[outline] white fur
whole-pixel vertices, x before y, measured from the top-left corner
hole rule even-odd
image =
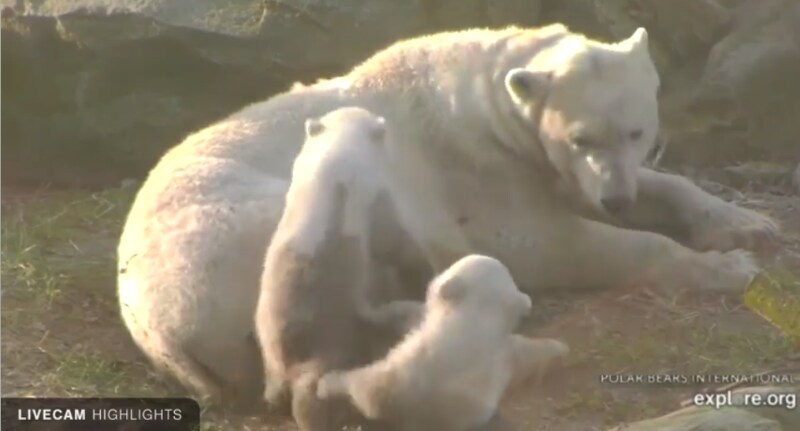
[[[358,184],[359,192],[348,196],[342,233],[367,238],[362,233],[369,224],[367,207],[376,201],[378,193],[388,193],[388,183],[385,173],[384,152],[382,139],[378,143],[369,133],[385,128],[385,121],[360,108],[343,108],[324,115],[319,121],[325,129],[321,132],[322,138],[310,137],[293,164],[292,185],[286,196],[286,206],[293,214],[286,214],[282,230],[285,236],[292,238],[292,250],[304,255],[313,255],[316,248],[323,239],[329,224],[326,219],[330,214],[335,196],[334,191],[337,184],[345,185]]]
[[[272,405],[279,404],[286,389],[291,388],[293,413],[302,429],[318,429],[314,423],[329,421],[325,407],[314,400],[312,381],[323,372],[359,359],[360,346],[371,346],[371,328],[367,328],[367,292],[374,262],[370,254],[370,235],[379,195],[390,193],[385,174],[384,151],[385,125],[383,120],[360,108],[348,107],[335,110],[318,119],[312,118],[306,121],[306,141],[293,166],[291,185],[287,194],[286,205],[266,254],[260,294],[254,320],[268,385],[264,396]],[[318,342],[318,331],[324,331],[329,342]]]

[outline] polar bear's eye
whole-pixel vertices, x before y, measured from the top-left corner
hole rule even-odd
[[[629,133],[629,137],[630,139],[635,141],[640,139],[642,137],[643,133],[644,132],[640,129],[635,129],[637,130],[634,130]]]

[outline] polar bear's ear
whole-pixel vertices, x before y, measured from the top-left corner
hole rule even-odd
[[[546,93],[549,83],[553,75],[549,72],[540,72],[532,71],[522,68],[514,68],[507,73],[505,79],[505,85],[507,90],[515,103],[520,103],[533,100],[540,97]]]
[[[315,118],[308,118],[305,123],[305,132],[307,137],[312,137],[316,136],[320,134],[324,131],[325,127],[319,119]]]

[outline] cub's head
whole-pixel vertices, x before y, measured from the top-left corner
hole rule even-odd
[[[552,168],[558,186],[583,206],[613,214],[624,211],[635,201],[637,193],[637,169],[655,147],[659,125],[657,99],[659,77],[649,54],[647,32],[641,27],[628,38],[619,42],[608,44],[591,40],[558,26],[551,36],[545,39],[521,37],[522,41],[515,48],[517,57],[527,58],[504,72],[501,84],[510,106],[511,117],[506,125],[512,129],[511,135],[503,140],[521,154],[534,154]]]
[[[490,316],[497,316],[507,322],[510,328],[516,326],[520,319],[531,311],[531,299],[519,290],[506,266],[497,260],[488,256],[473,254],[465,257],[456,262],[434,279],[429,288],[427,302],[431,308],[473,310],[477,315]]]
[[[386,126],[384,118],[358,107],[345,107],[330,112],[319,118],[308,118],[305,123],[305,142],[300,153],[294,162],[292,182],[322,181],[329,186],[342,185],[348,189],[352,186],[362,189],[372,187],[376,188],[370,194],[378,193],[385,185],[384,147],[386,136]]]

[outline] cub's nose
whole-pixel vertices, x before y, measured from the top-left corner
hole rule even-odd
[[[617,195],[613,196],[605,197],[601,199],[601,203],[604,209],[608,212],[612,214],[617,214],[623,212],[628,209],[633,205],[634,201],[632,197],[625,195]]]

